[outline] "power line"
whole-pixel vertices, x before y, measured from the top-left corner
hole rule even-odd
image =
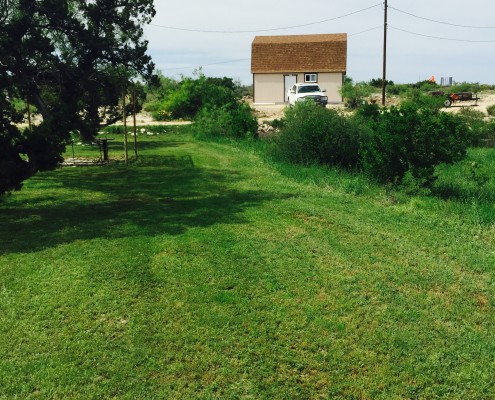
[[[395,30],[403,32],[414,35],[419,36],[436,39],[450,41],[462,42],[479,43],[495,43],[495,40],[478,40],[460,39],[441,37],[434,36],[413,32],[395,27],[388,25],[389,27]]]
[[[198,68],[199,66],[204,67],[216,65],[233,63],[250,60],[250,58],[245,58],[241,59],[230,60],[206,64],[200,64],[192,66],[177,67],[171,68],[166,68],[160,70],[164,71],[176,70],[189,69]],[[351,34],[347,36],[350,37],[362,34],[380,28],[382,28],[382,26],[375,26],[375,27],[367,29],[366,30]]]
[[[243,59],[239,59],[224,61],[214,63],[206,64],[200,64],[192,66],[176,67],[172,68],[168,68],[162,69],[163,71],[168,70],[174,70],[191,69],[201,67],[199,66],[204,67],[222,64],[237,63],[235,62],[247,61],[251,59],[249,58],[245,58]]]
[[[151,26],[162,28],[189,32],[206,33],[234,34],[243,33],[250,33],[265,32],[281,30],[285,30],[303,27],[314,25],[336,20],[350,16],[382,5],[379,3],[372,6],[365,8],[346,14],[340,16],[319,21],[312,22],[304,24],[282,27],[265,29],[251,30],[234,30],[230,31],[224,30],[205,30],[185,28],[176,27],[153,24],[148,24]]]
[[[443,21],[436,20],[424,17],[419,16],[402,10],[396,8],[392,6],[387,7],[396,11],[416,18],[432,22],[451,26],[464,28],[477,29],[495,29],[495,26],[482,26],[464,25],[451,23]]]
[[[376,26],[362,31],[355,33],[346,35],[349,37],[355,36],[372,31],[383,27],[381,24],[380,26]]]

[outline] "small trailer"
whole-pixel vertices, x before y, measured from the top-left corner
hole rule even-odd
[[[446,107],[450,107],[455,104],[459,102],[474,102],[474,104],[470,104],[471,106],[475,106],[479,105],[477,103],[480,98],[476,95],[478,94],[474,94],[471,92],[458,92],[456,93],[448,94],[444,102],[444,106]]]
[[[477,102],[481,99],[476,95],[471,92],[458,92],[445,95],[444,91],[439,90],[437,91],[430,92],[431,95],[437,97],[444,96],[446,97],[443,103],[445,107],[450,107],[455,104],[459,102],[474,102],[474,104],[469,104],[469,106],[478,106]]]

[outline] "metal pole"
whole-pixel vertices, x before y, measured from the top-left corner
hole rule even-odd
[[[382,87],[382,105],[385,106],[386,98],[385,100],[386,93],[385,95],[386,89],[386,71],[387,49],[387,17],[388,5],[387,0],[384,0],[384,31],[383,54],[383,64]]]

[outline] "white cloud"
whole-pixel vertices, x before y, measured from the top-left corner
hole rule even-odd
[[[250,62],[251,43],[255,35],[278,35],[345,32],[351,35],[373,28],[377,29],[348,37],[348,55],[347,74],[357,80],[366,80],[382,76],[383,22],[383,8],[379,1],[370,0],[340,1],[318,0],[302,2],[293,0],[278,1],[256,0],[240,2],[229,0],[211,0],[207,2],[196,0],[183,0],[176,2],[155,0],[157,14],[151,26],[145,28],[146,36],[149,41],[149,53],[165,75],[190,74],[195,67],[202,66],[205,73],[211,76],[226,76],[239,78],[246,83],[251,83]],[[405,14],[396,9],[429,19],[461,25],[482,26],[495,26],[495,2],[491,0],[479,0],[472,2],[461,0],[433,0],[426,2],[397,1],[389,1],[389,16],[387,78],[397,82],[412,82],[434,76],[453,76],[455,80],[488,83],[495,83],[495,76],[492,72],[495,59],[495,29],[470,29],[432,22]],[[229,34],[219,33],[190,32],[163,28],[156,25],[199,30],[216,30],[220,31],[257,30],[298,25],[337,17],[370,7],[376,7],[336,20],[299,28],[266,32]],[[400,29],[423,35],[462,40],[493,40],[492,44],[444,40],[407,33],[396,29]]]

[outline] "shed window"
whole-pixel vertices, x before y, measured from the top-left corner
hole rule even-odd
[[[316,83],[317,81],[317,74],[315,73],[306,73],[304,76],[304,82],[307,83]]]

